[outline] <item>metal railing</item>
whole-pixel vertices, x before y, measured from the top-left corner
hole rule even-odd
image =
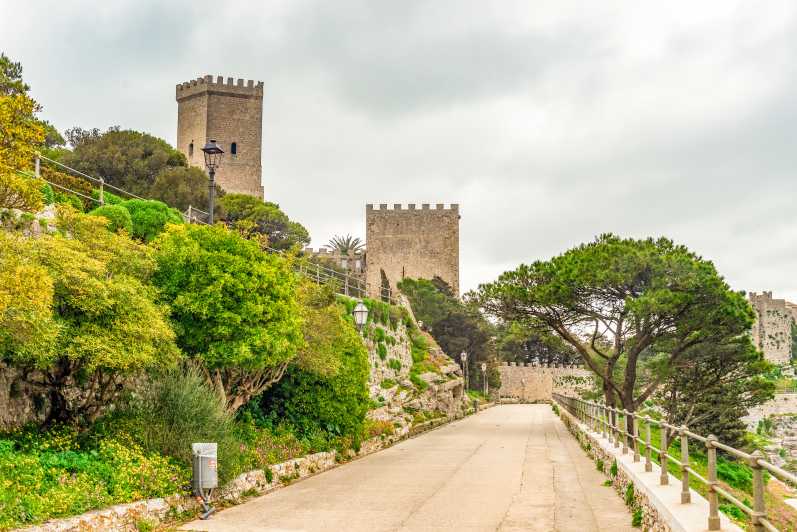
[[[121,194],[137,199],[147,199],[110,184],[101,177],[95,177],[70,167],[38,153],[34,161],[35,174],[17,170],[18,174],[28,177],[41,179],[51,185],[66,192],[94,202],[100,205],[105,205],[104,191],[107,187]],[[311,280],[319,284],[327,283],[331,281],[335,282],[338,293],[349,297],[362,298],[373,292],[369,283],[360,278],[308,261],[294,261],[294,269]],[[43,160],[97,184],[98,198],[89,196],[47,179],[41,175],[41,166]],[[188,209],[182,213],[184,220],[188,223],[198,223],[208,225],[209,214],[205,211],[189,205]],[[379,286],[378,298],[393,305],[400,305],[391,288]],[[267,247],[263,249],[269,253],[284,254],[284,251]]]
[[[766,506],[764,470],[783,481],[797,485],[797,476],[776,466],[765,459],[763,453],[756,451],[750,454],[721,443],[712,435],[705,437],[692,432],[685,426],[677,426],[623,409],[619,409],[602,404],[554,393],[553,399],[595,433],[607,438],[615,448],[622,447],[623,454],[633,451],[633,462],[639,462],[644,452],[645,471],[652,472],[653,454],[658,455],[661,469],[659,481],[662,486],[669,484],[668,462],[675,464],[681,471],[681,503],[691,503],[690,479],[694,479],[707,486],[709,507],[708,530],[720,530],[719,496],[749,516],[753,532],[780,532],[769,519]],[[751,508],[720,485],[717,478],[717,449],[742,461],[752,469],[753,504]],[[707,479],[690,466],[689,450],[689,438],[698,441],[705,448],[707,457]],[[680,439],[680,458],[669,453],[668,432]],[[652,426],[660,427],[661,441],[658,449],[651,440]],[[639,436],[639,421],[646,422],[645,438]],[[619,423],[622,416],[625,428]],[[629,450],[629,440],[634,448]]]

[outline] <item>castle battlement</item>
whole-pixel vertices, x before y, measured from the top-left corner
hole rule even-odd
[[[224,76],[218,76],[214,79],[212,75],[206,75],[201,77],[185,82],[176,85],[176,97],[178,101],[191,96],[208,92],[213,92],[239,96],[257,97],[262,98],[264,84],[262,81],[246,80],[239,78],[235,81],[233,77],[227,77],[225,82]]]
[[[458,213],[459,209],[459,204],[449,204],[448,208],[446,204],[440,203],[432,205],[433,204],[422,204],[420,209],[417,208],[417,204],[412,203],[407,205],[406,208],[401,204],[394,204],[390,209],[388,204],[378,204],[375,209],[374,204],[366,204],[366,211],[369,212],[381,211],[392,212],[403,212],[426,211],[444,211],[447,213]]]

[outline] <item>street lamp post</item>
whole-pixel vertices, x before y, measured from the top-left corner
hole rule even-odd
[[[488,396],[488,392],[487,369],[487,364],[484,362],[481,363],[481,367],[483,382],[483,391],[486,398]]]
[[[355,324],[360,332],[367,322],[368,312],[369,314],[368,308],[364,305],[362,301],[359,301],[353,310],[353,313]]]
[[[205,164],[209,175],[209,224],[214,224],[215,193],[215,172],[220,164],[224,152],[214,139],[210,139],[202,149],[204,153]]]
[[[463,351],[460,355],[461,360],[462,364],[464,380],[464,387],[467,392],[468,386],[468,357],[467,353]]]

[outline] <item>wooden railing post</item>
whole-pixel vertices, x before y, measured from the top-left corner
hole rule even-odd
[[[623,418],[621,434],[622,440],[622,454],[628,454],[628,430],[629,414],[627,410],[623,409]]]
[[[766,517],[766,511],[764,495],[765,488],[763,476],[763,470],[758,461],[765,456],[757,449],[750,457],[749,464],[753,471],[753,493],[754,497],[752,518],[753,532],[764,532],[765,529],[763,524],[760,519]]]
[[[660,426],[661,432],[660,463],[661,468],[660,475],[660,485],[669,485],[669,478],[667,462],[668,462],[668,448],[669,446],[667,434],[667,427],[663,425]]]
[[[612,408],[612,426],[614,441],[614,447],[617,448],[620,446],[619,423],[619,412],[616,408]]]
[[[100,205],[104,205],[104,178],[100,177],[99,180],[99,199]]]
[[[688,437],[686,433],[687,429],[687,426],[682,426],[680,433],[681,439],[681,463],[682,477],[681,481],[682,485],[681,494],[681,503],[691,503],[691,495],[689,487],[689,473],[688,469],[689,465],[689,456]]]
[[[638,418],[636,413],[633,413],[632,422],[633,441],[634,453],[633,462],[639,462],[640,460],[639,442],[638,441],[639,437],[638,432]]]
[[[709,435],[706,441],[708,468],[707,472],[709,485],[708,490],[709,513],[708,522],[708,530],[720,530],[720,519],[718,511],[718,495],[715,489],[717,482],[717,452],[714,443],[717,438],[713,435]]]
[[[646,423],[646,453],[645,472],[652,472],[652,460],[651,437],[651,427],[652,423],[648,420]]]
[[[37,153],[35,157],[35,176],[38,178],[42,177],[41,176],[41,170],[40,172],[41,164],[41,160],[39,154]]]

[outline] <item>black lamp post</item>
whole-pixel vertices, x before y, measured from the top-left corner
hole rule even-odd
[[[202,149],[204,153],[205,164],[209,175],[209,224],[213,224],[215,201],[215,172],[220,164],[224,152],[214,139],[210,139]]]

